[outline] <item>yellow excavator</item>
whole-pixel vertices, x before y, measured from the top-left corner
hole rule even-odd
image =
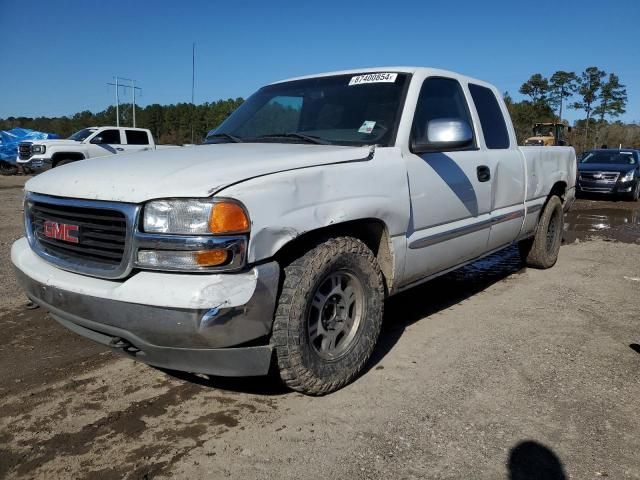
[[[569,144],[565,135],[571,132],[571,127],[563,123],[551,122],[542,122],[534,124],[533,131],[533,136],[526,139],[525,142],[525,146],[564,146]]]

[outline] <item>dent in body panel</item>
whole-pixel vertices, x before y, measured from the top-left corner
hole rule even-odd
[[[48,263],[33,252],[25,238],[21,238],[12,245],[11,258],[14,265],[31,278],[44,285],[79,294],[111,300],[162,307],[197,309],[208,309],[219,306],[229,307],[243,305],[247,303],[256,289],[258,278],[256,270],[230,275],[221,273],[200,275],[175,273],[169,274],[151,271],[140,271],[124,281],[115,281],[89,277],[62,270]]]
[[[568,188],[574,187],[575,183],[576,157],[573,148],[566,147],[519,147],[525,156],[528,177],[527,180],[527,192],[526,199],[527,201],[542,197],[546,197],[550,192],[554,184],[561,182],[565,182]]]
[[[498,215],[502,213],[498,210],[520,204],[521,206],[524,202],[526,185],[525,182],[525,161],[523,156],[516,150],[511,149],[507,150],[499,150],[491,151],[490,154],[495,161],[494,171],[492,173],[492,197],[491,210]]]
[[[526,203],[526,211],[525,216],[519,237],[519,239],[525,238],[534,235],[538,221],[545,199],[546,198],[540,198]]]
[[[319,166],[283,172],[251,179],[222,190],[220,195],[237,199],[247,207],[252,221],[248,255],[248,262],[254,262],[273,257],[285,244],[306,232],[349,221],[364,219],[376,219],[385,223],[390,238],[406,233],[410,206],[406,173],[399,149],[394,147],[377,148],[372,159],[363,161]],[[394,264],[395,275],[401,270],[396,258]]]
[[[257,266],[254,271],[257,282],[249,300],[245,304],[229,308],[224,308],[226,302],[209,310],[198,320],[197,331],[206,338],[217,339],[220,346],[220,339],[224,339],[230,345],[257,338],[268,334],[271,330],[272,320],[276,302],[280,270],[279,266],[275,261]],[[242,293],[236,290],[229,295],[237,295]]]

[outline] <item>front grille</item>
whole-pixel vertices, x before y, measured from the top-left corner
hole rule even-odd
[[[33,232],[38,241],[46,252],[52,255],[68,259],[87,260],[93,263],[111,265],[119,265],[122,261],[125,249],[126,235],[126,218],[121,212],[112,210],[45,204],[37,202],[32,204],[30,210]],[[45,221],[77,226],[77,233],[78,243],[47,237],[44,233],[44,225]]]
[[[24,160],[28,160],[31,156],[31,144],[29,143],[20,143],[18,148],[19,158],[19,159]]]
[[[592,171],[588,172],[587,171],[583,172],[580,172],[580,177],[578,179],[591,182],[612,183],[617,182],[619,176],[619,172],[606,172]]]
[[[25,223],[27,236],[32,249],[41,257],[50,263],[69,271],[102,278],[117,279],[124,278],[130,274],[132,267],[133,234],[136,224],[140,206],[133,204],[115,202],[53,197],[29,192],[26,197],[25,206]]]

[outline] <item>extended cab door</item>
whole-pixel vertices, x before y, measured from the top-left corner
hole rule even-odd
[[[131,152],[142,151],[151,149],[151,145],[150,132],[145,130],[131,129],[125,129],[124,132],[125,134],[126,144],[124,147],[125,151],[129,153]]]
[[[114,128],[112,129],[107,129],[100,131],[90,140],[88,149],[91,157],[95,157],[116,154],[124,152],[123,141],[120,129]]]
[[[524,159],[518,148],[513,129],[510,130],[511,123],[506,121],[508,114],[506,107],[497,94],[494,88],[473,83],[469,83],[468,87],[480,124],[482,135],[479,135],[481,142],[480,148],[491,158],[492,172],[491,229],[488,246],[489,251],[499,249],[512,243],[520,233],[524,219],[525,171]]]
[[[410,282],[450,268],[480,255],[486,251],[491,227],[492,174],[494,163],[491,157],[478,148],[478,132],[469,107],[469,94],[455,78],[428,77],[423,82],[417,102],[410,142],[427,137],[427,127],[432,120],[452,119],[465,121],[473,132],[473,139],[469,144],[450,151],[441,151],[436,148],[426,153],[408,153],[405,157],[410,190],[411,212],[407,236],[408,249],[405,266],[405,281]]]

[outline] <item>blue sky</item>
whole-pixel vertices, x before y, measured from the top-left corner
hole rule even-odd
[[[114,102],[114,89],[106,85],[116,75],[136,79],[143,89],[139,104],[189,102],[191,94],[191,44],[196,43],[196,103],[232,97],[246,97],[263,84],[287,77],[339,69],[388,65],[418,65],[445,68],[487,80],[518,98],[517,89],[534,72],[548,76],[560,69],[579,72],[592,65],[617,74],[627,86],[629,101],[623,120],[640,122],[640,0],[528,1],[432,1],[388,2],[368,1],[263,2],[171,1],[128,1],[0,0],[0,116],[68,115],[83,110],[99,111]]]

